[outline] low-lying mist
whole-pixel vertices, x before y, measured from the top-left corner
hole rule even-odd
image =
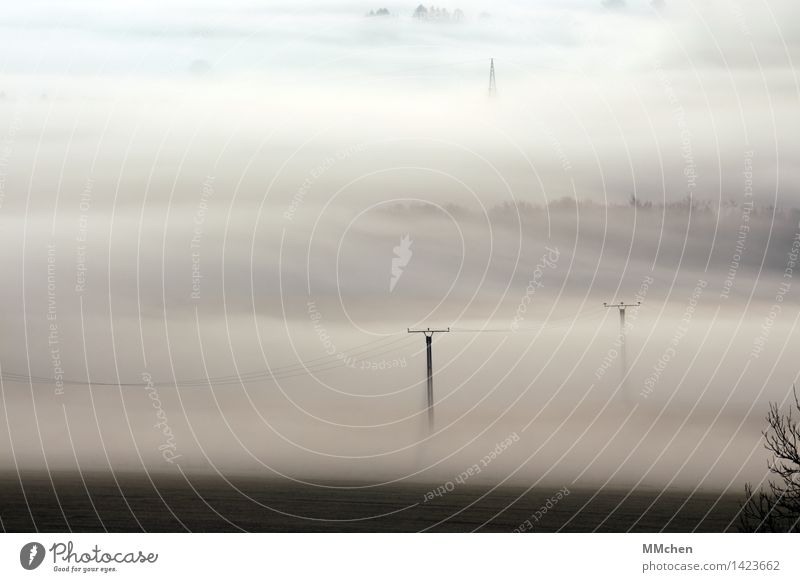
[[[477,211],[465,206],[407,202],[380,204],[363,213],[329,212],[321,222],[293,220],[291,228],[270,228],[281,216],[254,220],[253,228],[227,232],[216,214],[204,221],[200,259],[192,259],[190,222],[174,220],[160,232],[149,229],[138,250],[95,237],[86,251],[87,288],[75,289],[76,265],[69,242],[56,241],[57,259],[49,264],[47,247],[27,246],[25,279],[5,286],[3,306],[24,305],[26,312],[6,312],[3,400],[9,413],[4,463],[23,467],[98,470],[109,465],[121,470],[190,471],[283,475],[300,480],[441,480],[460,473],[511,435],[519,436],[475,481],[562,482],[728,487],[763,474],[760,432],[768,400],[784,401],[797,374],[790,348],[798,313],[788,300],[797,253],[798,211],[738,204],[604,205],[563,200],[546,206],[504,204]],[[406,327],[451,328],[434,339],[436,432],[429,436],[425,425],[425,342]],[[642,303],[626,310],[625,342],[620,339],[618,309],[602,302]],[[137,228],[120,225],[112,235],[116,240],[135,240]]]

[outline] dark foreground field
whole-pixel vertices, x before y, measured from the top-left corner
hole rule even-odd
[[[611,532],[695,531],[714,532],[730,530],[738,508],[738,497],[674,492],[638,491],[629,495],[627,491],[594,491],[573,489],[542,515],[541,508],[559,489],[543,487],[527,492],[522,487],[503,487],[490,492],[488,487],[460,486],[442,496],[425,501],[426,493],[437,485],[407,484],[365,488],[356,486],[312,487],[283,482],[230,478],[230,485],[220,478],[204,477],[183,478],[152,476],[153,482],[140,475],[93,475],[81,477],[73,475],[55,475],[52,482],[46,475],[25,476],[22,483],[16,475],[0,476],[0,520],[5,531],[69,531],[84,532],[163,531],[473,531],[512,532],[528,519],[533,531]]]

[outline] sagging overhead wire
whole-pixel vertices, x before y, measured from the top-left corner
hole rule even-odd
[[[155,386],[188,387],[221,386],[290,379],[297,377],[312,375],[345,367],[352,363],[389,353],[409,345],[414,341],[401,332],[363,343],[343,351],[325,355],[291,364],[237,374],[171,381],[155,381],[151,384]],[[516,328],[476,328],[452,327],[451,331],[455,333],[528,333],[560,328],[573,325],[577,322],[600,316],[606,312],[603,308],[592,308],[576,315],[557,319],[551,319],[537,326],[520,326]],[[119,387],[142,387],[150,384],[143,382],[123,382],[93,381],[64,379],[62,383],[76,386]],[[49,384],[53,382],[52,378],[0,371],[0,380],[20,383]]]
[[[457,333],[482,333],[486,332],[491,333],[526,333],[537,332],[550,329],[564,328],[575,324],[576,322],[598,317],[604,314],[604,309],[600,308],[591,308],[579,314],[562,318],[554,319],[550,319],[537,326],[519,326],[515,328],[511,326],[502,328],[474,328],[452,327],[451,331]]]
[[[389,353],[410,344],[412,340],[405,335],[399,337],[387,336],[352,347],[345,351],[337,352],[287,365],[239,374],[181,380],[176,382],[166,381],[153,381],[152,386],[199,387],[212,385],[229,385],[269,380],[282,380],[342,368],[352,363]],[[63,384],[82,386],[144,387],[151,384],[144,382],[124,382],[92,381],[64,379]],[[53,383],[53,378],[42,377],[2,371],[0,377],[5,381],[21,383],[48,384]]]

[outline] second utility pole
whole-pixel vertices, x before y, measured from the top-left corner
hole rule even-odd
[[[627,304],[621,301],[620,303],[615,304],[611,304],[604,302],[603,305],[606,308],[618,308],[620,317],[620,332],[618,340],[620,345],[621,367],[621,372],[620,385],[623,389],[623,391],[626,390],[627,366],[626,343],[625,314],[627,307],[637,307],[641,305],[640,301],[634,304]]]
[[[432,433],[434,428],[434,407],[433,384],[432,349],[432,337],[434,333],[445,333],[450,331],[450,328],[444,329],[431,329],[431,328],[416,330],[412,330],[409,328],[407,333],[424,333],[426,340],[427,362],[427,399],[428,421],[429,432]]]

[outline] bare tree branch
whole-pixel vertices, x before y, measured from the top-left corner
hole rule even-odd
[[[768,430],[764,431],[765,447],[772,455],[767,465],[772,477],[767,483],[766,490],[762,489],[755,492],[750,484],[745,485],[745,500],[739,513],[739,530],[751,532],[800,532],[800,447],[800,428],[796,415],[800,413],[800,399],[793,384],[794,405],[783,413],[775,403],[771,403],[766,419],[769,426]]]

